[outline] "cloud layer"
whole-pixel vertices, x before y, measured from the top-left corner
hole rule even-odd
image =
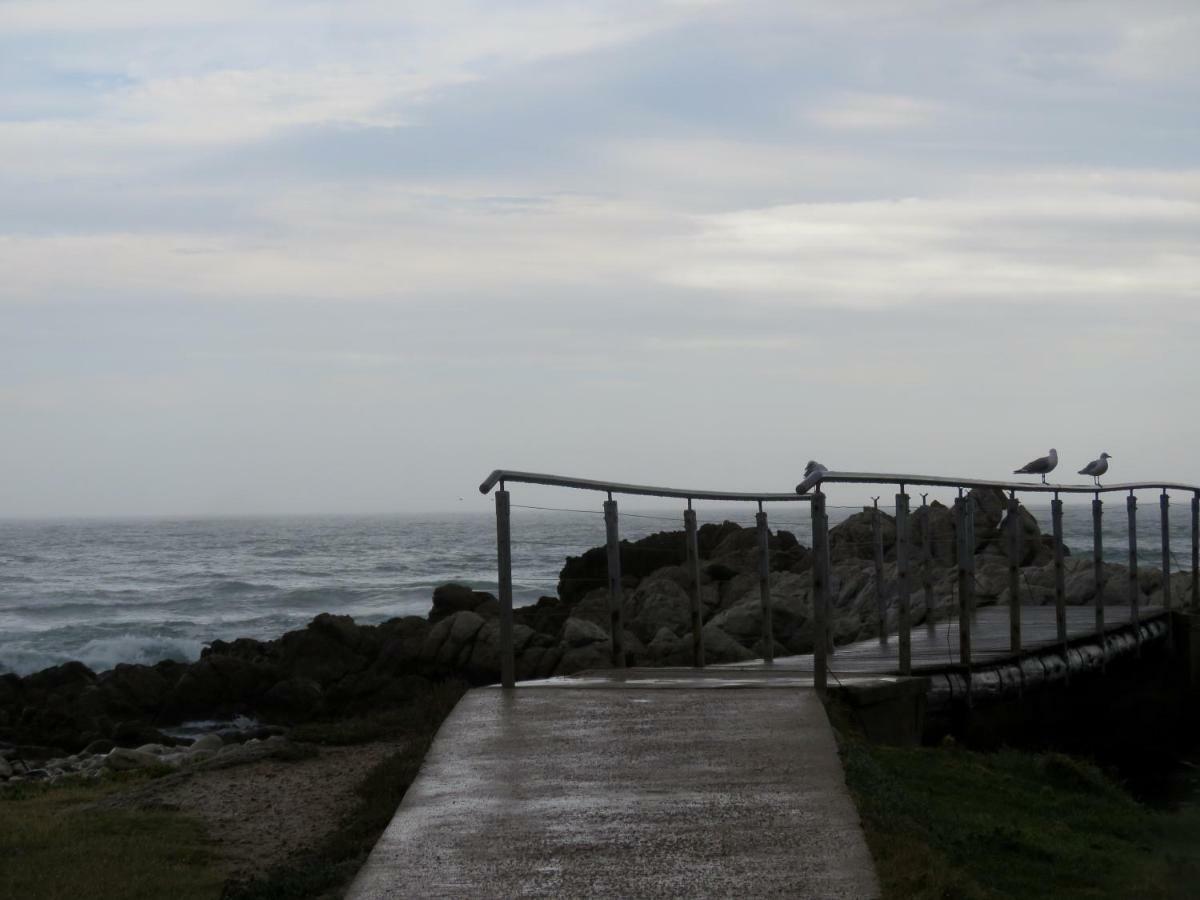
[[[14,428],[0,460],[16,476],[0,488],[0,513],[441,508],[495,464],[566,469],[636,480],[672,480],[679,437],[714,409],[735,410],[739,426],[710,428],[683,480],[794,482],[795,459],[816,456],[866,467],[1000,468],[1046,445],[1076,443],[1086,459],[1121,442],[1146,449],[1146,469],[1200,480],[1192,452],[1197,432],[1178,404],[1198,384],[1194,346],[1200,330],[1199,14],[1191,3],[1090,4],[1088,12],[1037,3],[799,4],[778,2],[500,3],[18,3],[0,5],[0,265],[0,412]],[[396,458],[430,473],[403,489],[389,485]],[[956,433],[947,411],[967,409],[987,423]],[[771,447],[759,461],[735,464],[751,437]],[[352,472],[329,482],[306,480],[316,469]],[[1137,427],[1112,414],[1123,403],[1140,412]],[[884,459],[871,435],[896,434]]]

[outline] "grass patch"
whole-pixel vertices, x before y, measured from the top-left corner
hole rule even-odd
[[[330,745],[342,745],[402,736],[406,739],[400,750],[374,768],[356,790],[361,802],[322,846],[253,880],[228,883],[222,896],[223,900],[295,900],[341,896],[392,818],[402,798],[415,777],[438,729],[466,689],[466,684],[455,680],[434,685],[428,696],[398,710],[341,722],[315,723],[293,731],[293,738]]]
[[[211,900],[220,896],[222,881],[200,823],[178,812],[95,809],[96,800],[148,777],[139,773],[99,782],[71,780],[50,785],[30,784],[8,788],[0,793],[0,897],[74,900],[85,897],[95,900],[155,900],[168,896],[174,900]]]
[[[956,748],[889,748],[870,745],[851,737],[842,746],[847,781],[856,800],[887,898],[990,900],[997,898],[1179,898],[1200,896],[1200,811],[1165,812],[1143,807],[1093,765],[1059,754],[1036,754],[1011,751],[983,754]]]

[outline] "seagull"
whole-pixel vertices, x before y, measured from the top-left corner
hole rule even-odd
[[[1083,469],[1079,470],[1078,474],[1085,475],[1093,477],[1096,486],[1100,487],[1099,477],[1105,474],[1108,470],[1109,466],[1108,461],[1111,457],[1107,452],[1103,452],[1100,457],[1088,463]]]
[[[805,478],[796,488],[797,494],[804,494],[815,484],[819,483],[822,476],[829,471],[827,467],[820,463],[814,460],[809,460],[804,471]]]
[[[1046,475],[1051,472],[1057,467],[1058,461],[1058,457],[1056,449],[1051,448],[1047,456],[1036,459],[1028,463],[1024,466],[1014,471],[1014,474],[1036,474],[1041,475],[1042,483],[1046,484]]]
[[[806,478],[816,473],[824,473],[829,471],[827,467],[820,463],[814,460],[809,460],[805,467],[804,474]]]

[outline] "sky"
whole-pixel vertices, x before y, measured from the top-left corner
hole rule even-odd
[[[1069,474],[1107,450],[1113,478],[1200,482],[1200,6],[1184,2],[844,2],[653,0],[630,2],[355,2],[0,0],[0,516],[229,514],[486,510],[476,485],[495,467],[716,490],[790,491],[810,457],[836,469],[999,477],[1055,446]],[[520,488],[522,499],[578,506],[582,496]]]

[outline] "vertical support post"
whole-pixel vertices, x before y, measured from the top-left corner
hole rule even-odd
[[[874,554],[874,570],[877,616],[877,623],[880,645],[886,645],[888,641],[884,576],[882,526],[881,515],[878,504],[878,498],[874,498],[873,534]]]
[[[1137,499],[1131,490],[1127,500],[1129,559],[1129,582],[1130,622],[1134,629],[1137,655],[1140,655],[1141,643],[1139,620],[1138,544],[1137,529]]]
[[[1107,641],[1104,630],[1105,626],[1104,601],[1106,587],[1105,582],[1103,540],[1102,522],[1103,516],[1103,504],[1097,492],[1092,503],[1093,533],[1093,553],[1095,630],[1100,639],[1104,654],[1102,658],[1102,668],[1106,666],[1107,654]]]
[[[1191,536],[1192,558],[1191,589],[1192,587],[1191,608],[1192,613],[1200,613],[1200,491],[1193,495],[1191,505]]]
[[[697,516],[690,506],[684,513],[688,572],[691,586],[689,594],[692,635],[693,665],[697,668],[704,668],[703,627],[698,542]]]
[[[510,508],[510,493],[502,488],[495,493],[497,537],[498,585],[500,609],[500,648],[501,682],[503,688],[510,689],[515,686],[515,662],[514,657]]]
[[[959,627],[960,661],[963,666],[969,667],[971,663],[971,622],[973,611],[973,574],[972,569],[974,545],[973,538],[973,500],[969,497],[959,497],[955,505],[957,517],[957,564],[959,607]]]
[[[828,538],[825,496],[818,488],[812,496],[811,509],[813,539],[812,600],[814,671],[814,689],[823,697],[827,686],[827,613],[829,601]]]
[[[774,660],[774,648],[772,614],[772,606],[769,581],[770,573],[769,542],[769,532],[767,514],[762,510],[761,501],[756,517],[758,544],[758,568],[762,622],[761,629],[761,637],[763,648],[763,660],[770,665]]]
[[[1007,504],[1006,525],[1007,529],[1009,590],[1009,623],[1010,653],[1015,654],[1020,653],[1022,640],[1021,631],[1020,582],[1020,565],[1022,553],[1022,530],[1019,512],[1019,502],[1016,498],[1015,492],[1011,492]]]
[[[1171,559],[1169,509],[1170,503],[1168,493],[1164,490],[1160,498],[1161,541],[1162,557],[1163,591],[1163,604],[1165,609],[1170,610],[1172,606],[1172,601],[1170,577],[1171,573]]]
[[[901,675],[911,675],[911,633],[910,610],[909,557],[909,496],[901,490],[896,496],[896,544],[899,651],[899,669]]]
[[[925,513],[924,517],[923,546],[923,584],[926,622],[928,630],[933,631],[935,627],[935,605],[932,566],[933,561],[931,515],[927,500],[928,494],[922,494],[922,507]]]
[[[1066,609],[1065,573],[1063,553],[1063,504],[1057,494],[1051,504],[1052,513],[1054,554],[1055,609],[1058,641],[1064,646],[1064,660],[1066,660],[1065,648],[1068,640]]]
[[[621,574],[617,501],[610,499],[603,504],[607,541],[607,570],[609,595],[611,662],[614,668],[623,668],[625,664],[625,657],[623,649],[623,628],[622,615],[623,595]]]

